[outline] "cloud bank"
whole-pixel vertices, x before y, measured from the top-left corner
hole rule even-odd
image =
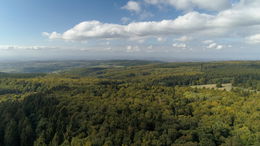
[[[256,34],[251,36],[250,36],[246,38],[247,42],[251,44],[260,44],[260,34]]]
[[[196,35],[214,36],[223,35],[229,36],[233,32],[237,33],[244,29],[249,29],[256,26],[260,25],[260,0],[241,0],[239,3],[233,4],[233,6],[228,9],[223,10],[215,14],[210,14],[202,13],[194,11],[189,12],[172,20],[153,21],[135,22],[130,23],[126,25],[106,23],[94,20],[95,21],[85,21],[80,23],[76,25],[72,28],[62,33],[54,32],[48,33],[46,32],[42,33],[50,39],[57,39],[73,41],[86,41],[92,39],[121,39],[123,38],[133,40],[136,38],[144,38],[153,37],[157,38],[160,36],[183,36],[185,37],[178,39],[181,41],[187,41],[192,39],[190,38],[184,36]],[[169,0],[165,1],[159,0],[146,0],[147,3],[154,4],[165,2],[171,4],[175,4],[179,0]],[[188,2],[199,7],[203,7],[199,3],[204,2],[204,4],[210,3],[209,0],[185,0]],[[139,11],[139,8],[134,6],[135,5],[130,3],[134,1],[129,1],[127,5],[123,7],[123,8],[135,11]],[[258,43],[259,41],[258,36],[252,36],[247,38],[247,40],[253,43]],[[216,3],[220,3],[218,8],[225,8],[224,4],[228,2],[224,0],[221,0]],[[243,35],[252,35],[254,34],[247,34],[245,31]],[[218,46],[219,50],[222,46]]]
[[[58,47],[43,46],[28,46],[14,45],[0,45],[0,50],[40,50],[53,49],[57,49]]]

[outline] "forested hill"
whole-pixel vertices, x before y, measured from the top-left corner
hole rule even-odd
[[[260,145],[260,62],[254,61],[247,61],[188,63],[172,63],[137,61],[101,61],[97,63],[92,62],[73,65],[59,62],[67,67],[52,64],[36,65],[30,71],[19,68],[6,68],[0,72],[16,72],[14,73],[0,73],[0,146],[48,146],[56,146],[61,145],[66,146],[133,145],[162,146],[166,145],[181,146],[239,146]],[[223,84],[232,84],[232,91],[220,90]],[[211,89],[207,88],[208,84],[215,84],[217,88]],[[195,87],[199,85],[205,85],[204,89]]]
[[[97,67],[104,67],[102,68],[109,67],[107,68],[115,67],[132,66],[149,64],[154,63],[160,62],[158,61],[152,61],[132,60],[114,60],[108,61],[96,60],[90,61],[78,60],[73,60],[69,61],[34,61],[14,62],[0,62],[0,70],[1,72],[10,73],[48,73],[57,72],[65,70],[68,70],[76,68]]]

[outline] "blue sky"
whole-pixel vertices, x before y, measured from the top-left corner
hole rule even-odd
[[[116,7],[117,4],[113,1],[109,0],[104,1],[88,0],[49,0],[40,1],[40,0],[4,0],[0,2],[0,10],[1,32],[5,33],[1,37],[1,43],[12,42],[15,38],[15,42],[22,43],[35,39],[41,40],[40,35],[42,31],[63,31],[69,28],[82,21],[94,20],[98,18],[98,19],[113,23],[118,22],[122,16],[121,16]],[[107,17],[106,14],[114,16],[112,17]]]
[[[258,55],[260,52],[260,1],[256,0],[220,0],[216,1],[208,0],[101,0],[46,0],[42,1],[38,0],[2,0],[0,3],[0,60],[37,60],[70,59],[141,59],[174,60],[212,60],[255,59],[260,59]]]

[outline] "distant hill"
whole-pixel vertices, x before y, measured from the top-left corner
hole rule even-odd
[[[132,66],[149,64],[157,62],[158,61],[149,61],[129,60],[121,60],[103,61],[99,60],[101,61],[39,61],[19,62],[8,62],[0,63],[0,72],[13,73],[46,73],[57,72],[61,71],[75,68],[90,67],[115,67]]]

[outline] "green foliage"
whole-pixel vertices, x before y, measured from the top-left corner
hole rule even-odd
[[[116,145],[163,145],[186,146],[243,145],[260,145],[260,95],[257,90],[260,79],[260,62],[223,62],[201,63],[162,63],[150,64],[146,62],[139,64],[135,62],[125,62],[115,61],[111,63],[98,63],[99,67],[89,67],[45,75],[26,74],[26,76],[6,74],[0,78],[0,145],[7,146],[17,145],[28,146],[56,146],[60,145],[65,146]],[[231,83],[235,86],[232,91],[227,91],[207,89],[195,89],[188,86],[192,85],[226,83]],[[101,64],[112,65],[100,67]]]
[[[219,88],[223,87],[221,83],[217,83],[216,86],[218,88]]]

